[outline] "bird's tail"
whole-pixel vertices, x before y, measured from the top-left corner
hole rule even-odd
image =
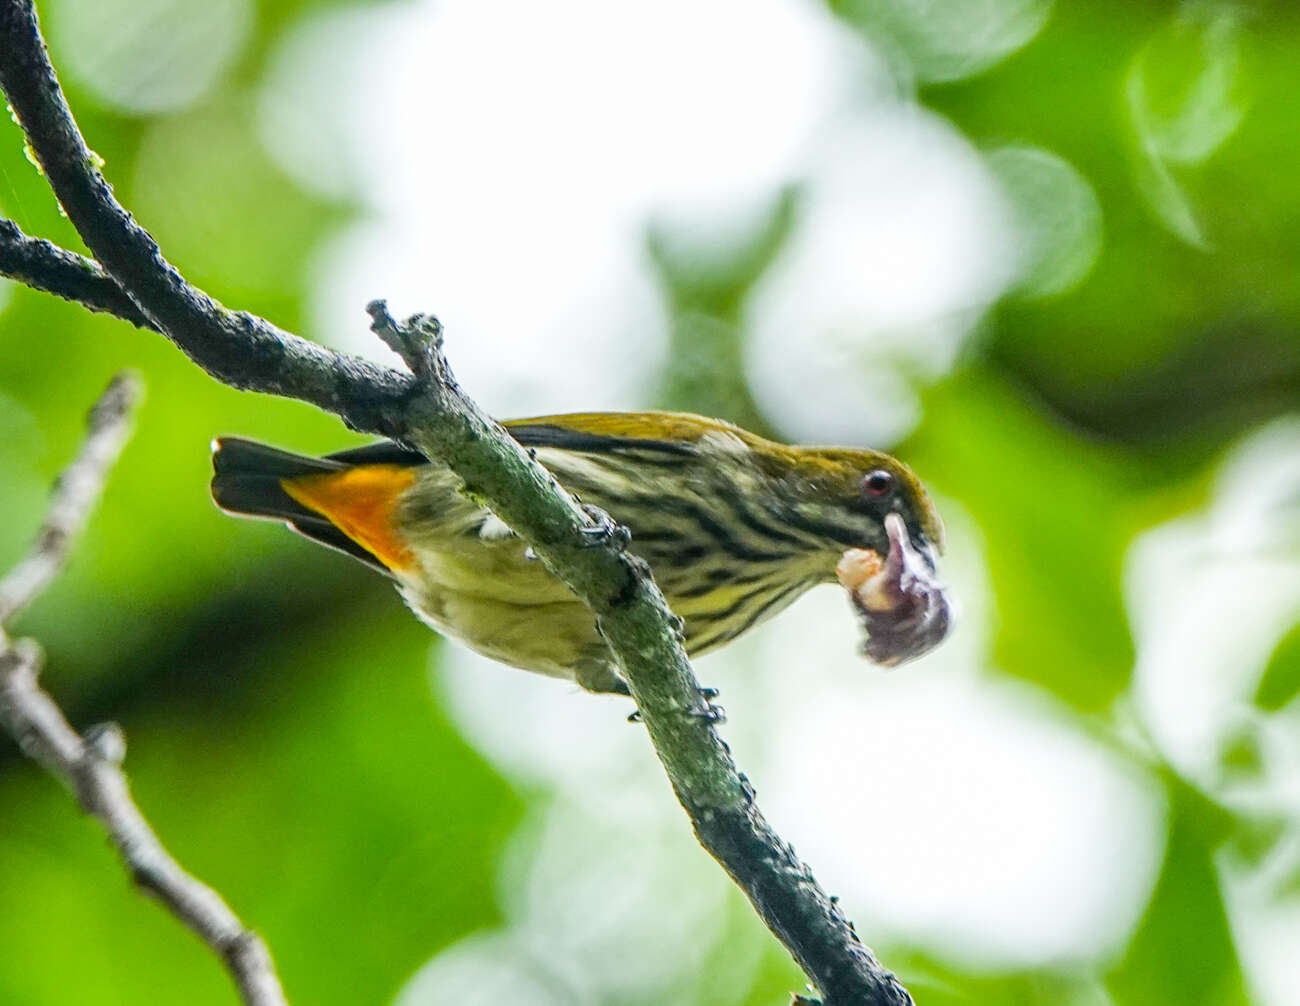
[[[346,470],[348,466],[341,462],[304,456],[238,437],[224,437],[213,440],[212,455],[214,474],[211,486],[212,496],[218,507],[232,514],[290,521],[319,516],[289,495],[283,487],[282,480]]]
[[[409,453],[397,464],[400,449],[393,445],[379,445],[325,458],[307,457],[241,438],[225,437],[213,441],[213,475],[211,490],[214,501],[223,510],[235,514],[283,521],[302,535],[346,553],[387,574],[399,566],[406,553],[391,521],[396,496],[413,482],[412,465],[424,459]]]

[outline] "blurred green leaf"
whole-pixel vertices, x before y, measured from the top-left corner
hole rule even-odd
[[[1137,136],[1137,181],[1154,211],[1171,231],[1196,248],[1207,250],[1208,243],[1189,199],[1173,172],[1173,166],[1193,166],[1202,163],[1238,128],[1245,114],[1244,81],[1239,27],[1235,11],[1227,5],[1187,4],[1138,54],[1126,82],[1126,95],[1131,121]]]
[[[900,452],[940,494],[960,500],[980,525],[999,611],[994,658],[1003,670],[1044,685],[1077,708],[1094,711],[1106,708],[1127,684],[1134,656],[1120,591],[1122,551],[1130,532],[1128,510],[1134,499],[1135,476],[1123,457],[1078,439],[1001,380],[986,371],[970,367],[929,390],[924,396],[925,420]]]
[[[1080,282],[1096,261],[1102,246],[1102,223],[1100,207],[1089,183],[1072,165],[1047,150],[1010,144],[987,153],[986,162],[1002,185],[1012,209],[1019,242],[1017,264],[1020,275],[1015,291],[1021,296],[1042,297],[1058,295]]]
[[[1213,859],[1232,828],[1228,816],[1181,781],[1167,775],[1170,796],[1171,830],[1164,865],[1151,901],[1122,961],[1106,979],[1116,1006],[1148,1006],[1155,1003],[1177,1003],[1181,1006],[1246,1006],[1248,1001]]]
[[[1235,823],[1229,848],[1230,854],[1248,869],[1259,869],[1268,856],[1274,852],[1280,840],[1284,838],[1291,826],[1291,822],[1281,814],[1269,813],[1258,815],[1239,815]]]
[[[1267,664],[1256,690],[1254,704],[1267,711],[1274,712],[1289,704],[1300,692],[1300,623],[1297,623],[1280,641]]]
[[[300,325],[298,299],[305,286],[312,249],[345,219],[342,212],[303,192],[272,163],[255,134],[253,96],[238,95],[153,123],[143,135],[127,195],[135,212],[167,251],[170,259],[198,286],[294,329]]]
[[[915,1000],[928,1006],[1107,1006],[1107,997],[1096,979],[1083,974],[1040,972],[997,976],[965,974],[931,964],[923,965],[920,977],[909,977],[907,985]]]
[[[1136,55],[1125,89],[1133,125],[1147,147],[1162,160],[1181,165],[1201,164],[1237,129],[1246,113],[1246,87],[1239,9],[1228,4],[1203,3],[1183,4],[1171,19]]]
[[[1106,226],[1100,258],[1080,284],[1047,302],[1020,298],[998,306],[984,351],[1036,397],[1084,430],[1146,452],[1173,477],[1187,477],[1248,426],[1293,407],[1300,398],[1300,284],[1291,265],[1300,254],[1300,177],[1288,166],[1300,161],[1300,134],[1288,125],[1297,81],[1293,54],[1300,41],[1300,21],[1277,6],[1245,14],[1220,4],[1147,5],[1098,2],[1057,5],[1044,30],[1011,58],[977,77],[923,90],[924,100],[988,148],[1021,143],[1051,151],[1078,170],[1095,192]],[[1136,69],[1145,89],[1145,114],[1167,152],[1161,172],[1178,165],[1176,197],[1195,209],[1195,222],[1212,247],[1202,252],[1177,239],[1158,221],[1134,179],[1138,158],[1124,86]]]
[[[1291,902],[1300,903],[1300,862],[1293,862],[1291,866],[1282,877],[1275,890],[1275,894],[1278,900]]]
[[[830,7],[864,33],[890,56],[900,74],[924,82],[954,81],[982,72],[1031,40],[1047,20],[1054,4],[1049,0],[938,0],[922,5],[900,0],[830,0]]]
[[[1227,734],[1222,743],[1219,759],[1223,785],[1234,784],[1260,779],[1264,771],[1264,763],[1257,723],[1245,722]]]

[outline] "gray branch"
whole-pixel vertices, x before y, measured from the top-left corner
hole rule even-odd
[[[157,329],[116,282],[93,260],[61,248],[46,240],[25,235],[12,221],[0,219],[0,275],[16,280],[34,289],[49,293],[79,304],[93,311],[114,315],[140,328]]]
[[[84,446],[56,483],[47,517],[30,553],[0,584],[0,720],[23,752],[71,787],[81,807],[104,827],[136,884],[156,897],[215,952],[233,976],[244,1002],[250,1006],[283,1006],[286,1002],[264,943],[240,921],[217,893],[184,871],[167,852],[133,800],[121,764],[125,754],[125,737],[115,725],[105,723],[79,736],[47,693],[38,686],[42,652],[32,639],[9,640],[4,631],[5,621],[37,596],[62,566],[71,544],[101,494],[104,481],[129,436],[132,406],[139,393],[138,381],[119,374],[92,409]]]
[[[27,556],[0,581],[0,627],[6,625],[43,590],[57,574],[65,561],[71,544],[83,526],[100,494],[107,474],[116,461],[130,434],[129,415],[140,390],[138,381],[130,374],[118,374],[89,413],[87,435],[78,456],[65,470],[55,485],[45,519]]]
[[[592,547],[593,522],[562,487],[456,385],[441,349],[439,325],[424,315],[397,326],[379,303],[371,305],[374,327],[409,365],[408,375],[328,351],[248,314],[231,312],[185,281],[113,196],[77,128],[44,49],[31,0],[0,0],[0,82],[59,201],[94,257],[149,321],[217,380],[238,388],[297,398],[338,415],[353,428],[380,434],[413,446],[454,470],[470,493],[526,540],[544,565],[590,607],[623,672],[669,779],[705,848],[722,864],[819,989],[828,1006],[905,1006],[913,1001],[891,973],[880,965],[809,871],[763,819],[750,786],[706,717],[699,716],[700,690],[681,644],[680,621],[670,612],[645,563],[621,550],[619,534],[607,534],[604,547]]]

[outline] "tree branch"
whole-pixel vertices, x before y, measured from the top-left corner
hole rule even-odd
[[[39,594],[57,574],[65,561],[70,545],[82,528],[101,492],[104,481],[130,434],[129,414],[140,393],[139,381],[131,375],[124,373],[115,376],[88,416],[88,432],[79,454],[61,475],[55,486],[45,519],[28,554],[0,583],[0,627],[4,626]]]
[[[78,303],[92,311],[111,314],[139,327],[158,330],[116,282],[93,260],[61,248],[46,240],[25,235],[13,221],[0,219],[0,274],[23,283],[32,288]]]
[[[56,482],[48,514],[30,554],[0,583],[0,719],[24,752],[70,786],[83,810],[101,822],[135,882],[156,897],[215,951],[232,975],[248,1006],[284,1006],[285,1000],[264,943],[238,919],[217,893],[184,871],[164,848],[132,799],[121,765],[125,752],[125,738],[115,725],[105,723],[79,736],[37,681],[42,659],[39,647],[31,640],[10,641],[3,630],[5,622],[39,594],[62,566],[71,544],[101,494],[104,481],[129,436],[131,408],[140,391],[137,380],[121,374],[113,380],[90,413],[87,436],[81,451]]]
[[[76,127],[48,60],[30,0],[0,0],[0,82],[56,195],[89,249],[150,320],[212,376],[235,387],[301,399],[341,416],[349,425],[408,443],[454,470],[470,493],[528,542],[542,563],[592,609],[602,635],[620,664],[658,755],[699,839],[743,889],[765,921],[816,984],[829,1006],[906,1006],[912,999],[861,943],[840,910],[760,814],[752,790],[700,707],[700,690],[681,644],[680,627],[642,561],[621,550],[620,535],[593,525],[569,493],[457,387],[443,354],[436,320],[418,315],[399,327],[378,302],[371,307],[376,329],[413,369],[409,376],[330,352],[248,314],[229,311],[186,282],[163,258],[153,239],[117,204]],[[605,530],[605,544],[592,548],[592,535]]]
[[[45,50],[31,2],[5,0],[0,7],[0,84],[26,133],[48,182],[89,250],[153,324],[214,378],[235,388],[258,390],[303,400],[342,417],[350,427],[392,437],[400,432],[403,405],[414,384],[409,377],[355,357],[333,353],[245,312],[232,312],[190,284],[164,259],[155,241],[116,201],[76,125]],[[250,385],[250,372],[258,376]]]

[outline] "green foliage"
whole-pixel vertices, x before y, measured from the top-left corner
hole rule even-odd
[[[955,29],[979,5],[831,2],[831,13],[880,46],[923,108],[946,118],[984,158],[1021,219],[1035,222],[1029,270],[987,314],[948,372],[916,383],[923,417],[896,451],[977,526],[996,606],[984,674],[1008,675],[1050,694],[1135,767],[1158,766],[1170,807],[1164,860],[1138,927],[1105,957],[1022,970],[979,969],[920,945],[877,946],[924,1004],[1000,1006],[1233,1006],[1250,1001],[1223,889],[1224,848],[1252,867],[1266,861],[1298,828],[1284,812],[1230,813],[1207,781],[1161,763],[1128,723],[1138,651],[1124,576],[1133,540],[1149,527],[1200,504],[1223,448],[1300,402],[1300,135],[1294,113],[1300,19],[1284,4],[1009,3],[984,49]],[[232,432],[306,451],[340,449],[359,441],[332,419],[292,402],[252,397],[215,384],[159,337],[20,288],[0,292],[0,568],[19,555],[40,515],[48,482],[78,443],[81,413],[113,371],[128,363],[144,372],[148,393],[137,432],[67,573],[14,628],[40,639],[51,656],[46,681],[79,726],[107,717],[124,724],[135,794],[170,848],[266,935],[294,1001],[327,1005],[387,1001],[428,958],[462,936],[498,925],[499,852],[527,808],[548,798],[505,781],[461,738],[426,681],[430,637],[380,579],[269,527],[224,518],[207,500],[208,440]],[[271,50],[296,19],[328,3],[260,2],[247,46],[211,94],[166,114],[126,116],[69,78],[75,112],[122,196],[186,275],[226,302],[302,331],[313,256],[361,208],[324,202],[277,169],[258,136],[255,92]],[[230,1003],[228,980],[197,942],[128,886],[94,826],[76,815],[66,795],[4,744],[0,751],[1,1001],[27,1004]],[[781,437],[745,376],[751,295],[799,227],[798,178],[737,233],[715,243],[647,223],[644,243],[666,305],[673,356],[651,405],[716,413]],[[803,980],[738,903],[698,968],[682,976],[683,1002],[771,1006]],[[0,208],[28,231],[80,248],[8,118],[0,118]],[[1242,708],[1292,731],[1300,677],[1300,625],[1278,643]],[[1222,784],[1261,785],[1273,763],[1254,717],[1211,746]],[[736,989],[719,961],[753,957],[751,986]]]
[[[129,767],[136,798],[179,859],[253,919],[273,946],[284,981],[302,1002],[353,1004],[390,996],[434,949],[498,919],[489,889],[502,842],[519,819],[519,802],[443,722],[419,673],[427,647],[426,631],[393,605],[370,598],[344,623],[318,613],[292,632],[251,649],[214,645],[206,659],[191,653],[181,675],[153,681],[151,706],[118,711],[130,742]],[[172,1002],[213,1003],[229,1002],[227,978],[197,942],[125,883],[95,824],[72,813],[66,793],[20,763],[12,763],[0,780],[0,802],[23,809],[20,825],[7,831],[0,883],[9,894],[0,931],[25,964],[0,971],[0,990],[10,1002]]]
[[[1297,624],[1280,642],[1265,670],[1255,694],[1255,704],[1265,711],[1277,711],[1288,705],[1300,692],[1300,624]]]
[[[999,619],[994,658],[1002,669],[1039,681],[1082,710],[1105,709],[1126,686],[1132,663],[1132,649],[1120,595],[1121,551],[1131,532],[1127,515],[1136,474],[1126,458],[1079,439],[996,375],[971,368],[930,389],[925,398],[926,422],[903,451],[939,492],[960,499],[973,513],[986,540],[989,570],[1000,607],[1013,607],[1017,617]]]
[[[1178,780],[1170,780],[1171,827],[1165,865],[1145,915],[1120,965],[1107,981],[1117,1006],[1163,1002],[1231,1006],[1248,1003],[1214,865],[1214,855],[1231,830],[1227,816]]]

